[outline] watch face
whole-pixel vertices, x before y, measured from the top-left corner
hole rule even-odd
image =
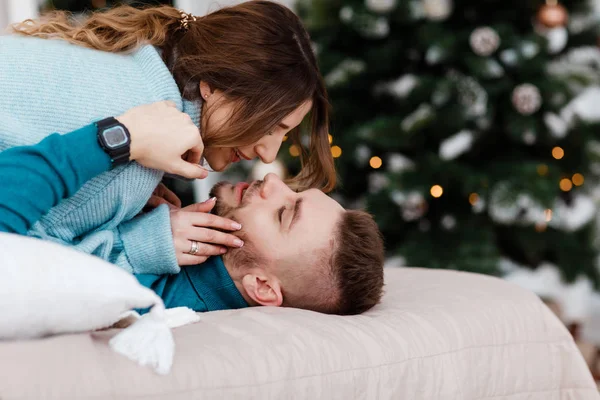
[[[106,144],[109,148],[114,149],[120,147],[128,142],[128,138],[123,128],[119,126],[115,126],[103,131],[103,136]]]

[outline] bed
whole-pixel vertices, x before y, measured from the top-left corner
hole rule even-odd
[[[386,273],[386,292],[382,304],[362,315],[349,317],[329,316],[301,310],[263,307],[203,314],[201,322],[175,329],[176,353],[172,373],[160,376],[112,352],[105,344],[118,330],[59,336],[30,341],[0,342],[0,399],[113,400],[137,399],[172,400],[205,399],[346,399],[467,400],[473,399],[548,400],[577,400],[600,399],[597,389],[575,344],[562,324],[534,294],[497,278],[461,272],[412,268],[387,268]]]

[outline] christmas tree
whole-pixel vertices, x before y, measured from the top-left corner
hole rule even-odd
[[[385,237],[388,255],[401,257],[406,265],[454,269],[499,275],[508,264],[535,267],[545,262],[557,265],[569,282],[582,273],[598,284],[597,259],[600,250],[595,227],[597,181],[600,174],[600,87],[600,56],[596,23],[585,1],[501,0],[300,0],[299,12],[311,34],[333,105],[331,148],[342,180],[334,196],[348,207],[366,207],[375,217]],[[299,154],[297,147],[289,149],[290,170],[297,170],[293,155]]]

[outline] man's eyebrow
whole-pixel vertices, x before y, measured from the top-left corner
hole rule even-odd
[[[288,130],[290,127],[282,122],[281,122],[277,125],[284,130]]]
[[[296,201],[293,212],[293,215],[289,228],[290,232],[296,221],[300,218],[301,214],[301,206],[303,202],[303,198],[301,198]]]

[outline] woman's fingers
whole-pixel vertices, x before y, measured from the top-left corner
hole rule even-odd
[[[213,229],[200,227],[193,227],[189,232],[188,239],[197,241],[205,244],[209,243],[223,245],[228,247],[239,248],[243,246],[243,241],[234,235],[218,231]]]
[[[194,265],[202,263],[209,257],[224,254],[227,250],[223,247],[198,241],[196,241],[197,250],[195,254],[188,254],[192,248],[192,240],[179,240],[175,250],[181,254],[178,260],[180,265]]]
[[[160,196],[168,202],[175,206],[175,207],[180,208],[182,204],[181,201],[177,195],[163,184],[159,184],[160,190],[158,194]]]
[[[152,195],[146,204],[146,208],[147,207],[155,208],[162,204],[167,204],[168,202],[160,196]]]
[[[228,247],[239,248],[244,245],[243,241],[234,235],[226,232],[241,229],[241,225],[235,221],[208,213],[213,207],[216,199],[210,199],[205,202],[191,205],[182,209],[171,210],[170,217],[176,255],[179,265],[195,265],[205,261],[206,257],[224,254]],[[198,243],[192,248],[192,241]],[[189,254],[196,247],[193,255]]]
[[[216,203],[216,197],[213,197],[201,203],[195,203],[188,206],[187,206],[181,210],[184,212],[190,212],[209,213],[212,209]]]
[[[241,225],[233,220],[212,214],[204,213],[189,213],[188,217],[191,224],[198,227],[208,227],[226,230],[230,231],[233,230],[237,230],[241,229]]]

